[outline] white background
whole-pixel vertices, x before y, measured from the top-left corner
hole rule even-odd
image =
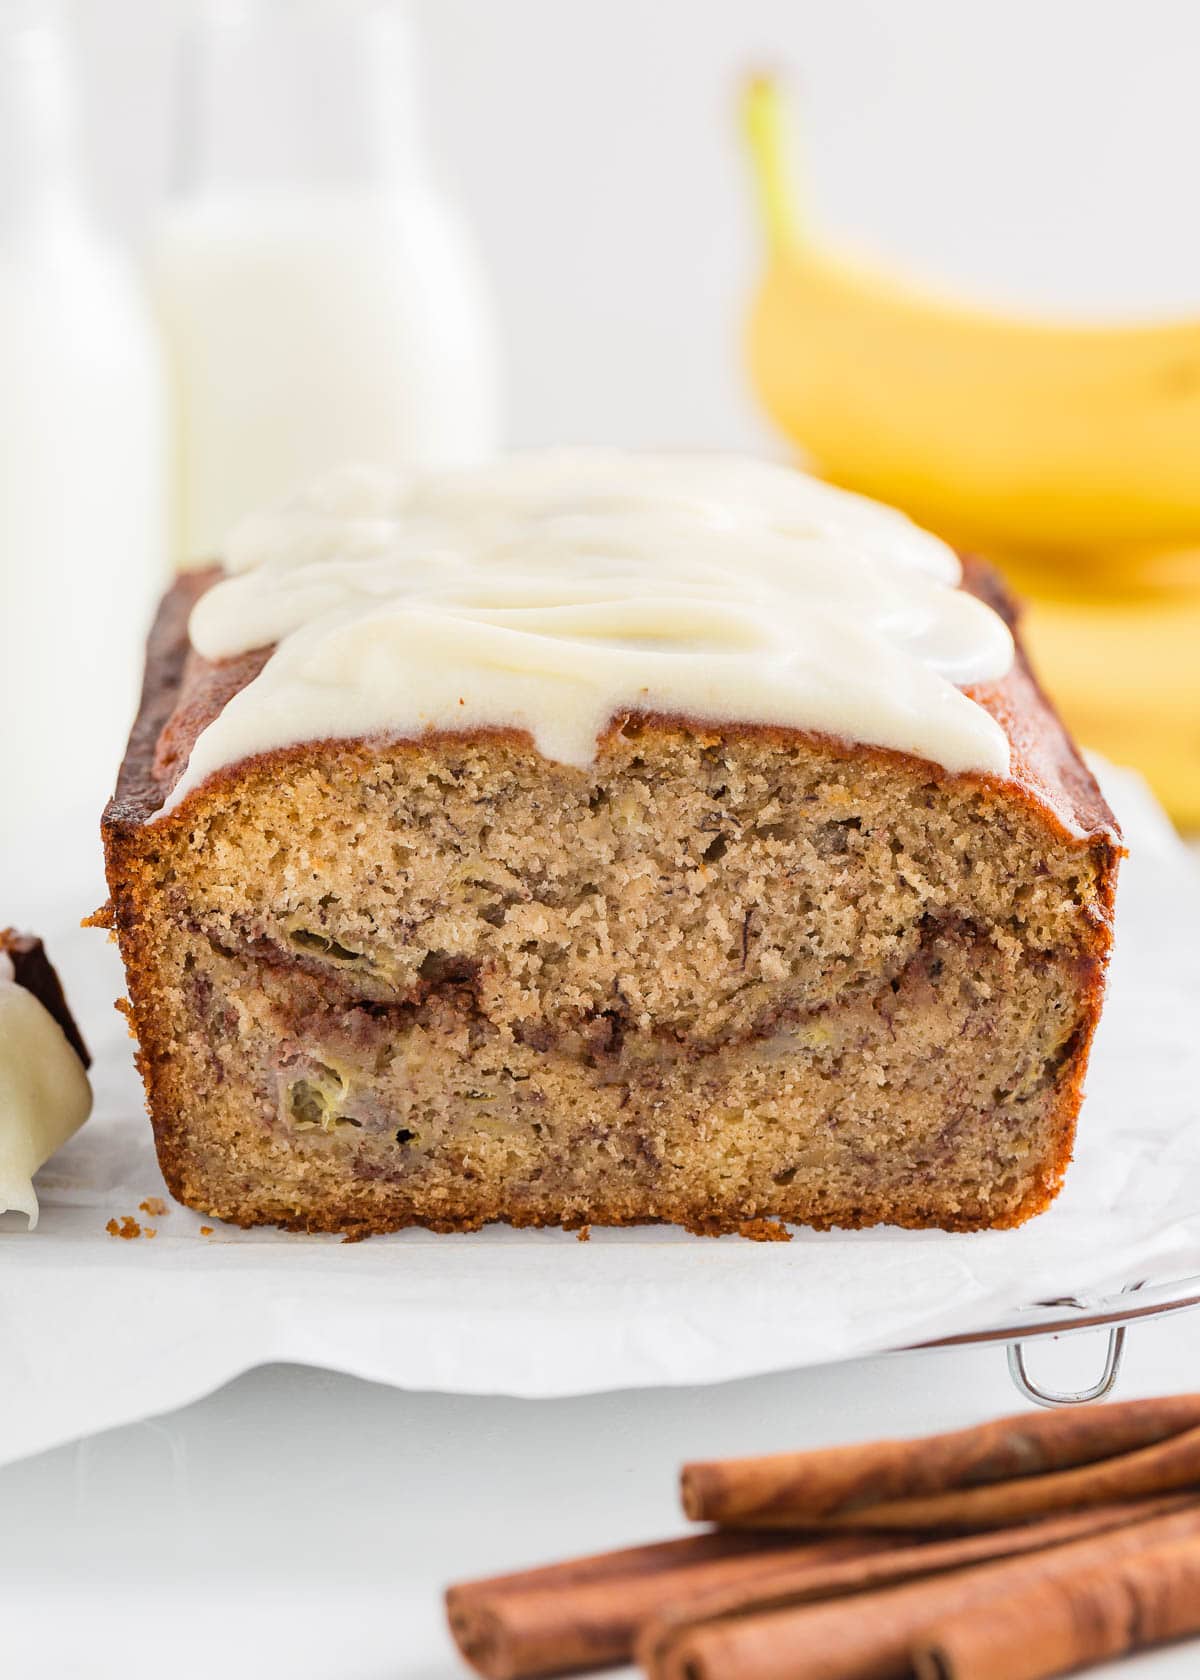
[[[1186,0],[417,0],[412,9],[428,130],[443,172],[469,213],[493,277],[510,371],[510,443],[614,441],[754,446],[764,441],[741,383],[737,332],[759,254],[736,118],[736,92],[746,71],[773,66],[788,74],[797,96],[812,207],[825,223],[931,277],[1018,305],[1097,313],[1200,307],[1200,227],[1194,191],[1200,148],[1200,8]],[[131,237],[142,235],[167,182],[175,27],[189,0],[74,0],[87,54],[97,190],[114,222]]]
[[[812,204],[825,221],[929,275],[1021,305],[1117,313],[1200,306],[1200,219],[1196,211],[1200,10],[1188,0],[1004,0],[426,0],[418,6],[429,125],[442,165],[471,216],[493,276],[510,369],[510,442],[585,440],[750,445],[764,440],[741,385],[736,334],[757,253],[732,105],[740,73],[765,63],[787,68],[801,93]],[[7,1662],[52,1676],[263,1674],[432,1680],[458,1672],[440,1624],[438,1587],[450,1578],[676,1530],[673,1473],[680,1458],[958,1425],[1015,1405],[998,1350],[903,1358],[703,1390],[542,1403],[408,1395],[314,1372],[262,1372],[172,1418],[63,1449],[0,1473],[0,1593]],[[144,236],[167,177],[172,35],[183,0],[78,0],[92,110],[96,185],[110,219],[132,240]],[[1137,1332],[1124,1393],[1198,1386],[1200,1318]],[[1132,1666],[1156,1676],[1194,1674],[1195,1648]],[[1086,1378],[1100,1351],[1091,1342],[1048,1351]]]

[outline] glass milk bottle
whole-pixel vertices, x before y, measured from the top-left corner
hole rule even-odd
[[[89,211],[83,186],[77,88],[65,27],[52,0],[23,0],[0,7],[0,885],[10,895],[9,914],[17,917],[40,879],[50,880],[60,851],[68,867],[95,847],[96,818],[115,777],[139,687],[144,634],[153,596],[162,585],[166,548],[164,405],[157,333],[130,262],[101,236]]]
[[[234,521],[342,461],[361,459],[422,467],[468,463],[494,452],[497,427],[495,359],[486,287],[467,231],[431,176],[419,132],[405,14],[389,0],[208,0],[185,52],[177,186],[155,242],[155,286],[171,352],[181,433],[179,544],[184,564],[212,558]]]

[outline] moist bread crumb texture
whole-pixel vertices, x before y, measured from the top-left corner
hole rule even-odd
[[[195,1209],[238,1223],[366,1233],[409,1225],[465,1230],[498,1218],[517,1224],[614,1224],[659,1219],[714,1233],[773,1218],[824,1227],[892,1223],[962,1229],[1018,1224],[1053,1198],[1067,1163],[1108,947],[1117,842],[1108,822],[1080,834],[1015,783],[950,775],[921,760],[777,729],[719,728],[632,716],[610,730],[590,771],[546,761],[518,734],[310,744],[236,766],[151,823],[167,784],[152,762],[182,717],[201,726],[204,694],[229,688],[221,668],[185,672],[184,599],[172,600],[159,619],[143,710],[106,828],[110,884],[160,1158],[171,1192]]]

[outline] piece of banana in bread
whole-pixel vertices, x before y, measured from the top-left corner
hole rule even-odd
[[[888,558],[891,524],[786,469],[743,468],[731,486],[720,462],[628,469],[624,457],[586,457],[409,487],[354,483],[350,514],[325,491],[232,546],[228,569],[183,578],[167,596],[152,634],[143,704],[104,827],[111,895],[160,1160],[173,1195],[211,1216],[315,1231],[671,1220],[700,1232],[762,1231],[763,1221],[974,1228],[1019,1224],[1054,1197],[1068,1161],[1109,948],[1119,838],[1110,811],[1006,630],[1010,607],[982,567]],[[776,565],[775,538],[796,551],[794,576]],[[892,515],[899,551],[913,529]]]

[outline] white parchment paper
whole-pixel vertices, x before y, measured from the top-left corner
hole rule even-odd
[[[216,1226],[175,1205],[157,1219],[137,1211],[146,1197],[164,1196],[123,1023],[111,1005],[123,988],[119,964],[104,935],[72,926],[103,897],[90,836],[81,827],[74,856],[93,859],[92,877],[45,856],[0,870],[3,915],[44,932],[96,1055],[94,1118],[37,1177],[42,1223],[30,1234],[16,1215],[0,1220],[0,1462],[190,1401],[257,1363],[295,1360],[412,1388],[546,1397],[632,1386],[702,1383],[853,1356],[980,1327],[1033,1300],[1200,1272],[1200,872],[1136,777],[1106,774],[1132,853],[1123,873],[1109,1001],[1094,1053],[1075,1163],[1053,1210],[1015,1233],[797,1232],[789,1245],[692,1238],[674,1230],[596,1231],[586,1245],[570,1234],[494,1229],[463,1237],[410,1232],[357,1244]],[[156,1228],[157,1237],[123,1241],[106,1234],[106,1221],[126,1214]]]

